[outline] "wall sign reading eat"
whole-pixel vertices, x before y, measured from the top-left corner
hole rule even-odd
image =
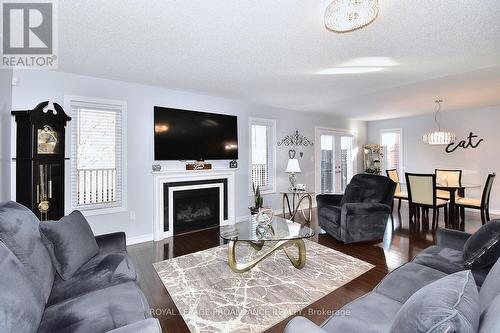
[[[484,139],[478,139],[477,140],[478,136],[473,134],[473,132],[470,132],[469,136],[464,140],[457,142],[449,144],[446,148],[446,152],[448,153],[452,153],[453,152],[459,148],[467,149],[468,148],[477,148]]]

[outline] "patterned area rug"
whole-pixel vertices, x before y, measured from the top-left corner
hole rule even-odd
[[[235,332],[262,332],[366,272],[375,266],[313,242],[306,240],[307,258],[305,267],[301,269],[294,268],[282,250],[277,251],[248,272],[242,273],[233,273],[227,263],[227,245],[217,247],[153,264],[191,332],[218,332],[222,333]],[[239,262],[248,261],[256,255],[256,250],[243,243],[237,243],[236,254]]]

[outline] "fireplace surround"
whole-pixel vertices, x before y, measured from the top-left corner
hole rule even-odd
[[[175,214],[174,202],[178,196],[191,191],[191,194],[200,195],[195,192],[206,191],[211,191],[211,198],[218,192],[218,207],[217,212],[212,212],[215,208],[213,202],[209,203],[212,207],[211,217],[202,222],[204,211],[197,212],[189,211],[190,207],[187,207],[188,211],[184,211],[184,214],[194,214],[201,218],[194,222],[191,227],[198,229],[211,226],[233,224],[235,220],[235,209],[234,170],[222,169],[215,169],[213,170],[198,170],[194,171],[180,170],[170,170],[153,172],[154,184],[154,219],[153,232],[154,240],[158,241],[183,231],[184,227],[179,227],[175,228]],[[203,208],[193,206],[191,209],[194,210]],[[213,220],[216,216],[218,221]]]

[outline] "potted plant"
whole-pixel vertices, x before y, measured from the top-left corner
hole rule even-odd
[[[260,187],[253,184],[252,186],[254,197],[254,204],[253,206],[249,208],[252,215],[259,213],[259,211],[263,206],[263,197],[261,196]]]

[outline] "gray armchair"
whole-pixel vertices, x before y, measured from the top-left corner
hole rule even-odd
[[[354,176],[352,180],[346,189],[344,195],[334,194],[323,194],[317,195],[318,215],[318,219],[320,227],[337,240],[347,243],[366,241],[379,240],[383,239],[387,222],[391,212],[391,204],[393,200],[396,184],[387,177],[369,174],[359,174]]]

